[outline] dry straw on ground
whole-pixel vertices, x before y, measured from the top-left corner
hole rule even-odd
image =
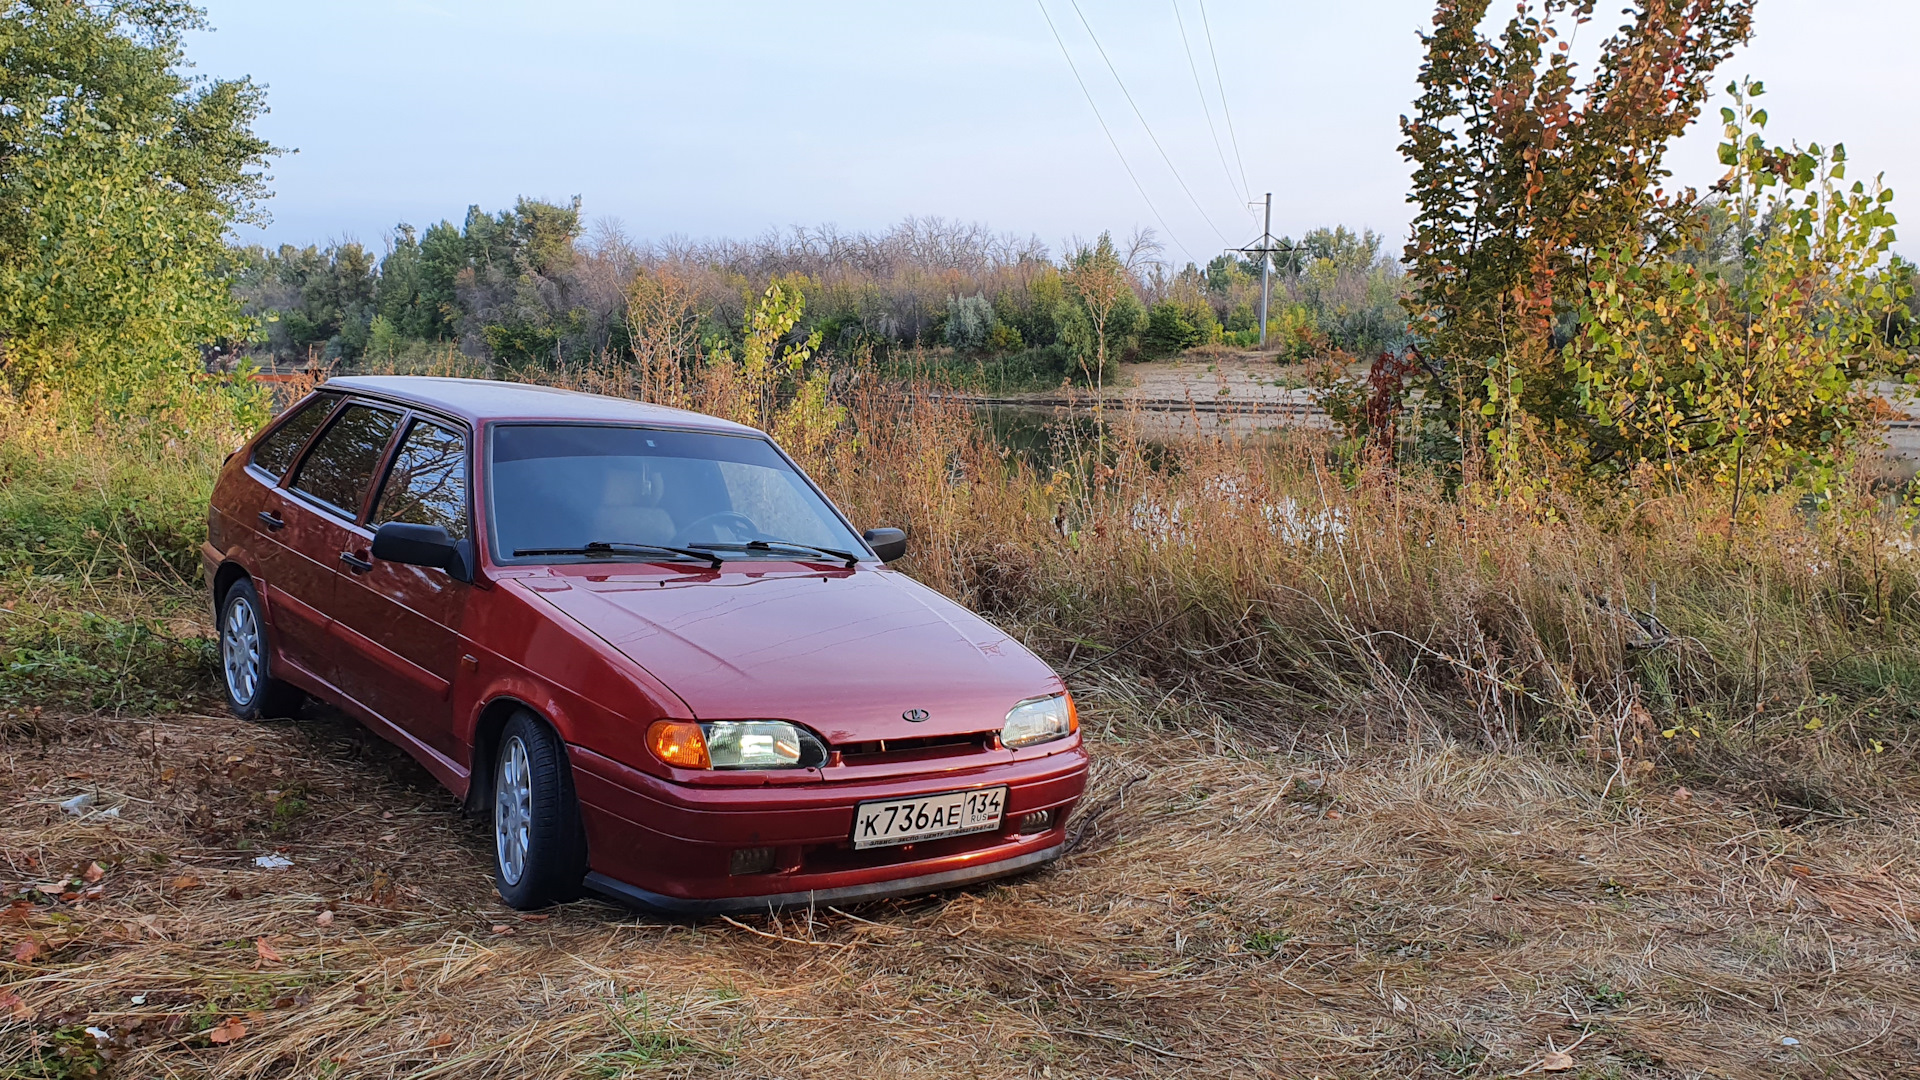
[[[1072,853],[1052,869],[1002,885],[913,901],[689,925],[654,920],[591,900],[530,918],[501,908],[488,883],[488,835],[397,754],[330,713],[269,727],[204,716],[12,728],[0,763],[6,888],[69,896],[5,909],[5,967],[13,1018],[0,1028],[0,1068],[17,1075],[80,1075],[94,1062],[125,1076],[1056,1076],[1494,1076],[1515,1074],[1570,1046],[1580,1076],[1909,1076],[1920,1049],[1915,815],[1903,805],[1789,828],[1777,814],[1669,787],[1601,798],[1604,777],[1523,751],[1492,753],[1431,741],[1362,747],[1327,732],[1275,747],[1251,744],[1235,727],[1191,711],[1159,712],[1125,683],[1085,691],[1098,768]],[[83,792],[97,796],[82,818],[58,805]],[[292,861],[286,870],[256,866],[270,852]]]

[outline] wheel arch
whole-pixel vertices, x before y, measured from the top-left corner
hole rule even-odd
[[[462,809],[469,814],[478,814],[486,811],[493,787],[493,776],[500,738],[507,724],[516,713],[524,710],[558,734],[558,729],[542,711],[518,697],[503,695],[489,700],[479,711],[472,734],[467,788]]]
[[[220,610],[229,589],[240,580],[251,580],[251,576],[244,567],[236,561],[230,559],[221,563],[215,573],[211,589],[214,616],[217,624],[220,614]]]

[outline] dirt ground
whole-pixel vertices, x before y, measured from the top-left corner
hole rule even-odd
[[[1584,764],[1420,742],[1373,743],[1289,717],[1242,718],[1231,728],[1140,687],[1112,684],[1082,691],[1097,770],[1071,853],[1049,869],[1005,884],[920,899],[731,921],[666,923],[594,899],[533,916],[504,909],[489,886],[489,835],[408,759],[326,710],[271,726],[200,714],[129,720],[13,717],[0,744],[0,1076],[1018,1077],[1261,1076],[1920,1077],[1920,883],[1913,798],[1806,797],[1807,808],[1655,783],[1635,789]]]
[[[1192,356],[1157,362],[1120,365],[1120,382],[1114,393],[1124,400],[1181,402],[1188,399],[1198,402],[1223,399],[1243,403],[1286,403],[1310,408],[1314,400],[1301,382],[1299,366],[1279,364],[1271,357],[1247,353],[1222,353],[1216,356]]]

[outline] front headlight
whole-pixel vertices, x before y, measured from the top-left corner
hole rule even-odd
[[[811,767],[823,764],[826,757],[825,748],[813,734],[790,723],[779,721],[729,721],[702,724],[712,765],[715,769]]]
[[[1063,738],[1078,730],[1077,711],[1068,693],[1025,701],[1017,705],[1009,712],[1001,734],[1001,744],[1011,749],[1017,749]]]
[[[817,736],[791,723],[780,721],[722,721],[702,723],[662,720],[649,726],[647,744],[656,757],[668,765],[697,769],[765,769],[814,767],[825,763],[826,749]]]

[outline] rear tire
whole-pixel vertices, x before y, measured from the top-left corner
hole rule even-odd
[[[271,676],[272,651],[269,632],[258,593],[248,578],[235,581],[222,598],[217,626],[222,684],[230,710],[243,720],[280,719],[295,717],[306,696],[300,689]]]
[[[521,910],[532,910],[579,898],[587,869],[586,845],[565,747],[552,728],[524,709],[511,717],[501,734],[492,778],[497,890],[508,905]]]

